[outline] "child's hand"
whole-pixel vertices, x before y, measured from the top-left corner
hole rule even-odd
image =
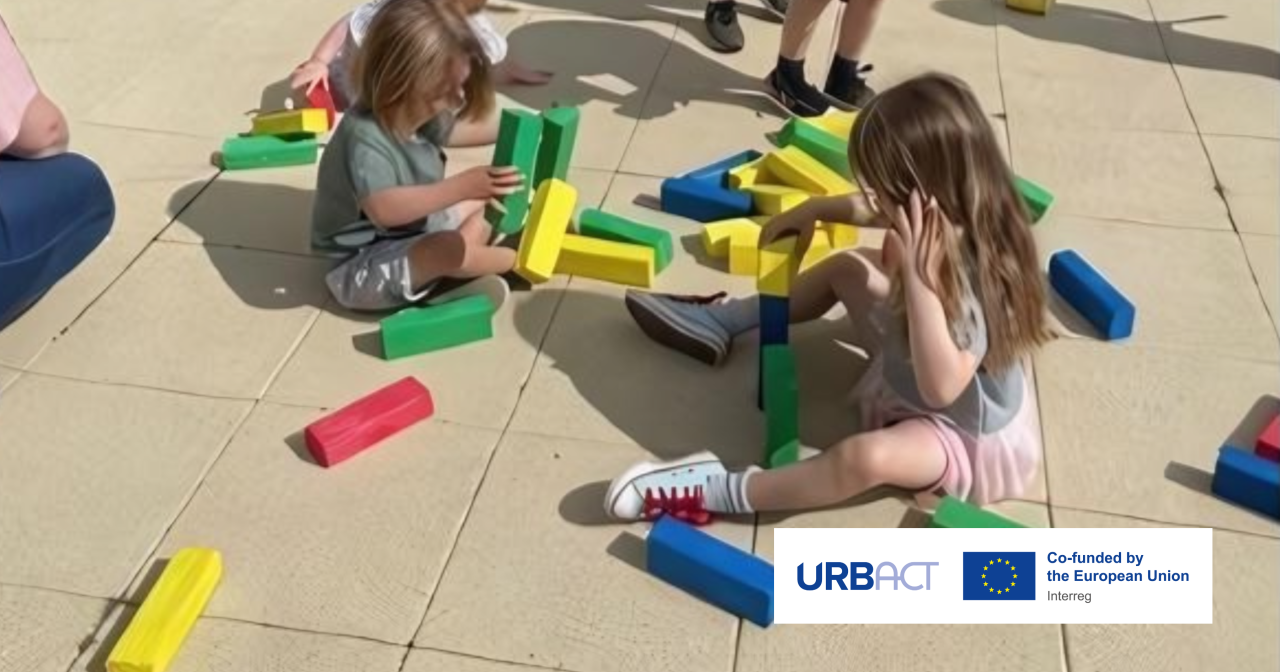
[[[816,226],[816,219],[808,214],[808,210],[803,205],[782,213],[772,218],[762,229],[759,239],[759,246],[762,248],[782,238],[793,235],[797,237],[796,255],[803,256],[807,251],[811,243]]]
[[[555,74],[550,71],[533,70],[513,61],[509,61],[500,67],[499,79],[500,83],[507,84],[539,86],[549,83]]]
[[[904,281],[909,283],[925,279],[928,285],[932,285],[942,249],[942,236],[947,222],[935,199],[930,198],[926,205],[923,195],[913,190],[906,209],[899,205],[892,219],[892,228],[886,236],[885,251],[892,250],[894,256],[898,257]]]
[[[322,83],[328,85],[328,65],[313,58],[298,66],[291,75],[290,85],[292,89],[296,90],[305,88],[305,93],[309,95],[317,85]]]
[[[459,200],[485,200],[502,197],[519,191],[523,187],[524,179],[516,167],[509,166],[501,167],[491,166],[481,166],[464,171],[453,178],[459,186],[462,198]]]

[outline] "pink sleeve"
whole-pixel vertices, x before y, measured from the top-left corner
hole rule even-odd
[[[38,88],[4,21],[0,17],[0,151],[12,143],[20,128],[23,117],[30,102],[38,92]]]

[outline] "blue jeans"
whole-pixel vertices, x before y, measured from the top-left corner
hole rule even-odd
[[[5,327],[40,298],[54,284],[73,269],[99,245],[109,232],[115,216],[115,205],[111,189],[102,171],[90,159],[74,154],[63,154],[48,159],[24,160],[0,155],[0,329]]]

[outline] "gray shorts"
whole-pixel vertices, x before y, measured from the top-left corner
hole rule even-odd
[[[409,236],[376,240],[362,247],[326,275],[326,284],[337,302],[347,309],[361,311],[381,311],[398,309],[412,304],[426,295],[434,286],[435,280],[421,287],[413,287],[409,256],[411,248],[424,237],[448,230],[455,230],[461,224],[455,211],[451,209],[431,217],[434,224],[425,232]]]

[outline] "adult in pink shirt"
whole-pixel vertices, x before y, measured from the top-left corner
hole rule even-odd
[[[82,261],[104,240],[112,225],[116,206],[108,183],[99,167],[84,156],[66,152],[69,138],[66,120],[60,110],[41,92],[4,21],[0,17],[0,329],[12,322]]]

